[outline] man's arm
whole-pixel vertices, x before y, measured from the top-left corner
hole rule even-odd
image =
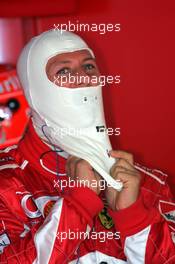
[[[149,264],[171,264],[175,263],[175,247],[172,239],[171,230],[168,224],[155,205],[153,206],[153,201],[160,198],[160,193],[157,195],[150,190],[140,187],[141,183],[141,174],[135,170],[133,157],[131,154],[121,151],[112,151],[112,156],[119,159],[111,170],[111,175],[116,179],[120,179],[123,183],[124,188],[120,193],[110,187],[107,189],[106,194],[107,199],[110,206],[109,212],[113,219],[114,220],[116,229],[120,232],[122,244],[127,258],[127,262],[131,264],[142,264],[140,263]],[[151,197],[153,200],[149,206],[145,201],[151,200],[147,197]],[[153,180],[154,186],[151,188],[154,189],[156,185]]]

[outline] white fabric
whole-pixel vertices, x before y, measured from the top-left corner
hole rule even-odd
[[[148,226],[143,230],[132,236],[127,237],[125,241],[124,250],[125,255],[127,258],[127,263],[130,264],[144,264],[145,262],[146,249],[148,237],[150,232],[151,226]]]
[[[63,87],[59,87],[54,83],[49,80],[46,74],[46,64],[50,58],[58,54],[86,49],[94,56],[92,51],[88,47],[86,43],[78,36],[72,33],[64,31],[65,32],[50,30],[32,39],[22,52],[17,65],[18,73],[28,101],[31,107],[34,111],[34,127],[41,137],[41,128],[42,124],[46,124],[45,132],[49,140],[52,144],[61,148],[68,153],[88,161],[97,172],[111,185],[116,189],[121,190],[122,184],[116,181],[109,175],[109,170],[116,160],[108,155],[108,151],[111,150],[111,145],[106,131],[100,132],[101,127],[106,127],[104,116],[101,86],[89,87],[84,87],[71,89]],[[61,134],[64,130],[65,135]]]
[[[57,237],[57,232],[60,220],[62,210],[63,202],[63,198],[59,198],[57,202],[54,205],[51,212],[47,217],[44,223],[39,229],[35,235],[34,240],[35,246],[37,253],[37,257],[34,261],[33,264],[39,264],[43,263],[48,264],[50,261],[50,257],[52,253],[56,237]]]

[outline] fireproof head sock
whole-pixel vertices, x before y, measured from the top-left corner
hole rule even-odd
[[[71,89],[59,86],[49,80],[46,73],[46,65],[49,59],[59,54],[81,50],[88,50],[94,58],[94,53],[80,37],[73,33],[65,31],[50,30],[32,39],[24,48],[18,60],[17,69],[19,77],[29,104],[35,114],[37,112],[37,118],[33,118],[34,126],[38,131],[40,136],[42,128],[41,125],[45,124],[47,133],[49,140],[54,146],[59,147],[69,154],[76,156],[88,161],[95,170],[105,179],[108,184],[118,190],[122,189],[122,183],[113,179],[109,174],[111,168],[115,161],[115,159],[109,156],[109,150],[111,150],[111,146],[106,129],[103,106],[102,93],[100,85],[96,86],[84,87]]]

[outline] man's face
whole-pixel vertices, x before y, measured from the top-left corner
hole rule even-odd
[[[57,55],[48,60],[46,67],[46,72],[48,79],[56,84],[56,85],[69,88],[84,87],[86,87],[95,86],[99,84],[98,80],[96,83],[92,79],[93,76],[97,77],[96,81],[100,75],[98,67],[97,67],[95,59],[92,56],[88,50],[80,50],[82,51],[78,51],[60,54]]]

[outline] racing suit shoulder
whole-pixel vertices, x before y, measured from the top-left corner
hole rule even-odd
[[[174,199],[173,198],[170,188],[168,184],[168,174],[167,174],[162,171],[158,169],[156,169],[148,168],[137,163],[135,163],[135,166],[137,170],[141,172],[142,178],[141,186],[145,193],[147,193],[147,197],[150,197],[151,200],[153,196],[157,198],[155,202],[159,200],[160,198],[161,197],[168,200]],[[154,201],[150,201],[151,205],[153,205]]]
[[[175,231],[175,205],[167,180],[168,175],[157,169],[149,169],[138,164],[136,165],[142,176],[141,190],[137,201],[129,207],[118,211],[109,210],[110,213],[115,223],[116,228],[120,231],[122,243],[125,249],[125,254],[129,263],[156,263],[160,264],[169,263],[175,263],[175,247],[174,243]]]

